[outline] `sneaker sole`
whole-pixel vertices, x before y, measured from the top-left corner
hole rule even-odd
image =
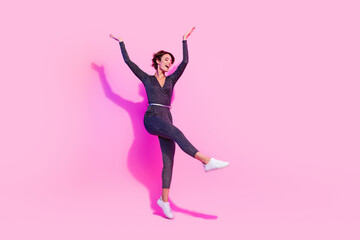
[[[211,172],[209,171],[219,170],[227,167],[231,164],[227,164],[227,165],[219,168],[215,168],[208,170],[205,169],[205,172]]]

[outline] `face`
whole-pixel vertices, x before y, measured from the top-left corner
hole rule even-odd
[[[160,68],[163,72],[167,72],[170,68],[172,65],[172,59],[170,55],[168,54],[164,54],[161,59],[161,61],[156,60],[158,61],[157,62]]]

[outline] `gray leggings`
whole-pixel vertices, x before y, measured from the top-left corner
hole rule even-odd
[[[169,122],[157,116],[153,115],[145,114],[144,120],[144,124],[145,128],[150,134],[154,135],[158,135],[159,140],[162,153],[163,164],[162,179],[162,188],[170,188],[170,182],[171,184],[173,165],[174,161],[175,147],[175,141],[183,151],[189,155],[195,158],[195,155],[198,151],[186,138],[182,132],[176,127],[172,123],[172,119],[170,114]]]

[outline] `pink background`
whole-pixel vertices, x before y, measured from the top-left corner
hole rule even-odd
[[[359,64],[360,60],[359,1],[239,1],[235,0],[211,1],[54,1],[36,0],[1,4],[1,83],[0,239],[226,239],[359,239],[360,209],[359,178],[360,162]],[[145,131],[142,120],[146,105],[142,86],[123,61],[118,43],[107,36],[112,33],[123,38],[130,56],[144,71],[154,74],[150,61],[153,53],[161,49],[172,52],[176,56],[175,68],[182,58],[181,36],[193,26],[197,28],[188,40],[190,62],[176,86],[172,112],[175,123],[201,152],[232,163],[228,169],[204,174],[201,164],[184,153],[177,146],[171,196],[175,217],[173,221],[163,218],[155,202],[160,195],[162,162],[158,139]],[[104,66],[104,74],[100,74],[91,65]]]

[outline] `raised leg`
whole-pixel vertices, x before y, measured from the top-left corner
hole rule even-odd
[[[154,116],[149,116],[144,119],[144,124],[147,131],[151,134],[160,136],[166,138],[170,139],[176,142],[183,151],[189,155],[195,158],[195,154],[199,151],[193,146],[179,129],[175,126],[158,117]]]

